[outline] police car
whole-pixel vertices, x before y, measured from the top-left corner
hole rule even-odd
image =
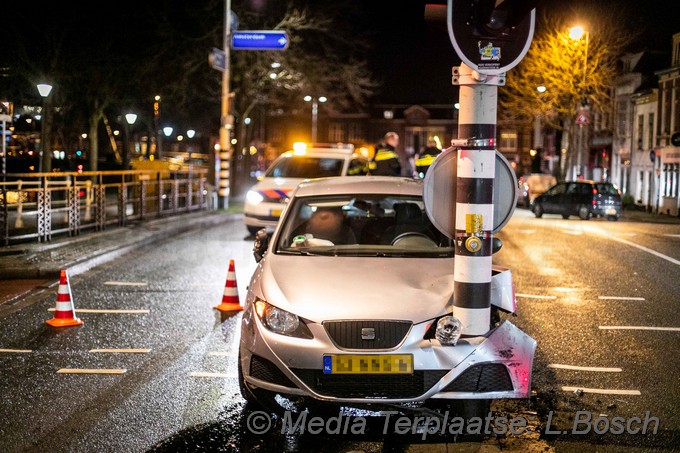
[[[335,176],[353,176],[366,175],[369,171],[367,158],[356,152],[352,144],[317,144],[309,145],[299,142],[294,144],[293,150],[283,153],[272,163],[258,183],[247,192],[244,207],[244,222],[249,232],[254,235],[261,228],[273,229],[276,225],[287,202],[291,193],[299,183],[306,179]]]

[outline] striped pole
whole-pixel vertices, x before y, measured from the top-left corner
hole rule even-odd
[[[463,64],[458,68],[459,100],[460,104],[458,130],[458,141],[463,144],[458,151],[456,191],[454,288],[453,315],[462,322],[462,335],[483,335],[490,329],[490,296],[492,273],[493,196],[496,154],[495,149],[497,90],[499,77],[480,74]],[[456,73],[454,67],[454,84]]]

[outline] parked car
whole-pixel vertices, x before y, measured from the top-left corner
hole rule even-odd
[[[566,219],[573,215],[577,215],[583,220],[587,220],[593,217],[605,217],[609,220],[619,220],[622,210],[621,190],[611,183],[581,180],[577,181],[565,182],[557,184],[533,200],[531,208],[536,217],[540,218],[544,213],[555,214],[560,214]]]
[[[250,281],[242,318],[238,366],[238,378],[242,395],[249,403],[266,407],[289,404],[280,400],[319,404],[358,407],[386,404],[395,405],[452,404],[458,400],[465,410],[486,412],[490,398],[523,398],[528,396],[535,342],[508,321],[492,316],[497,311],[515,312],[515,300],[511,270],[493,265],[491,289],[492,320],[488,334],[460,339],[460,323],[452,314],[454,279],[454,241],[434,228],[424,210],[422,180],[370,175],[362,178],[342,177],[318,179],[299,184],[271,237],[263,230],[257,232],[254,251],[258,264]]]
[[[274,160],[258,183],[253,186],[247,193],[244,205],[244,222],[249,232],[254,234],[263,227],[273,229],[277,223],[293,189],[304,179],[335,176],[355,176],[366,175],[369,170],[367,157],[355,152],[352,144],[315,144],[308,146],[303,143],[296,143],[293,150],[284,153]]]

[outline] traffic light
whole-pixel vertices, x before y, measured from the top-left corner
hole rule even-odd
[[[533,36],[535,21],[535,8],[540,0],[448,0],[447,21],[450,38],[454,48],[465,64],[481,73],[490,74],[502,74],[518,64],[527,52]]]

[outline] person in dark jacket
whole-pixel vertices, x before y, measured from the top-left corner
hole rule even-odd
[[[443,151],[437,147],[437,144],[435,140],[430,137],[427,141],[427,146],[420,151],[415,161],[416,171],[419,178],[424,178],[429,168],[433,162],[437,155],[438,155]]]
[[[379,144],[376,148],[375,154],[371,162],[371,174],[374,175],[397,176],[401,176],[401,166],[396,149],[400,138],[396,132],[389,132],[385,134],[384,141]]]

